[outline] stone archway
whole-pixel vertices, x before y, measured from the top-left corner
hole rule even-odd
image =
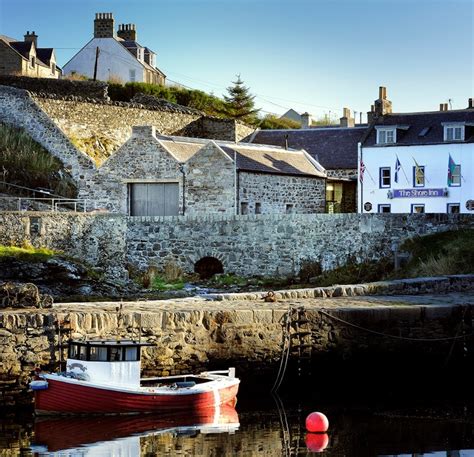
[[[195,263],[194,268],[195,273],[199,274],[201,279],[208,279],[215,275],[215,274],[219,274],[224,272],[223,264],[220,260],[214,257],[207,256],[202,258]]]

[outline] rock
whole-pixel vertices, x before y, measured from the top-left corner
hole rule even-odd
[[[42,308],[50,308],[53,303],[53,298],[49,295],[40,293],[37,286],[31,283],[21,283],[5,282],[0,284],[0,308],[25,308],[29,307]]]

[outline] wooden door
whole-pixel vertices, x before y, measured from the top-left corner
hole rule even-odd
[[[179,214],[179,183],[134,183],[129,185],[130,213],[131,216],[171,216]]]

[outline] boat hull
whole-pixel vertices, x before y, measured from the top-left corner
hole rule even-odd
[[[66,382],[59,379],[52,379],[48,377],[48,389],[35,391],[35,413],[40,414],[126,414],[146,412],[179,411],[188,411],[199,412],[215,406],[235,403],[239,385],[239,380],[230,380],[215,389],[193,393],[185,392],[165,395],[157,393],[116,390],[89,385],[85,382],[77,383]]]

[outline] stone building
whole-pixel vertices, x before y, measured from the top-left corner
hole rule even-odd
[[[20,41],[0,34],[0,75],[10,75],[34,77],[47,78],[59,78],[61,74],[61,69],[57,67],[55,53],[53,48],[37,48],[38,37],[33,30],[30,34],[29,30],[24,36],[24,41]]]
[[[129,82],[143,82],[164,85],[166,76],[156,65],[156,53],[137,42],[137,30],[135,24],[120,24],[116,33],[115,28],[115,21],[112,13],[96,13],[94,23],[94,37],[64,65],[64,74],[78,74],[93,78],[95,73],[97,79],[103,81],[116,80],[124,83]]]
[[[274,147],[182,137],[174,137],[157,135],[153,126],[138,126],[133,128],[132,137],[110,157],[95,173],[82,191],[81,197],[94,200],[96,207],[134,216],[163,216],[221,214],[225,215],[277,213],[324,213],[326,172],[322,166],[303,150],[285,149]]]
[[[344,108],[343,115],[340,119],[340,125],[329,127],[310,127],[311,122],[309,113],[304,113],[308,119],[304,119],[302,129],[268,130],[260,130],[246,139],[251,143],[264,144],[305,150],[326,169],[327,174],[326,193],[326,211],[332,213],[339,213],[356,212],[358,143],[367,129],[367,125],[356,125],[349,109]]]

